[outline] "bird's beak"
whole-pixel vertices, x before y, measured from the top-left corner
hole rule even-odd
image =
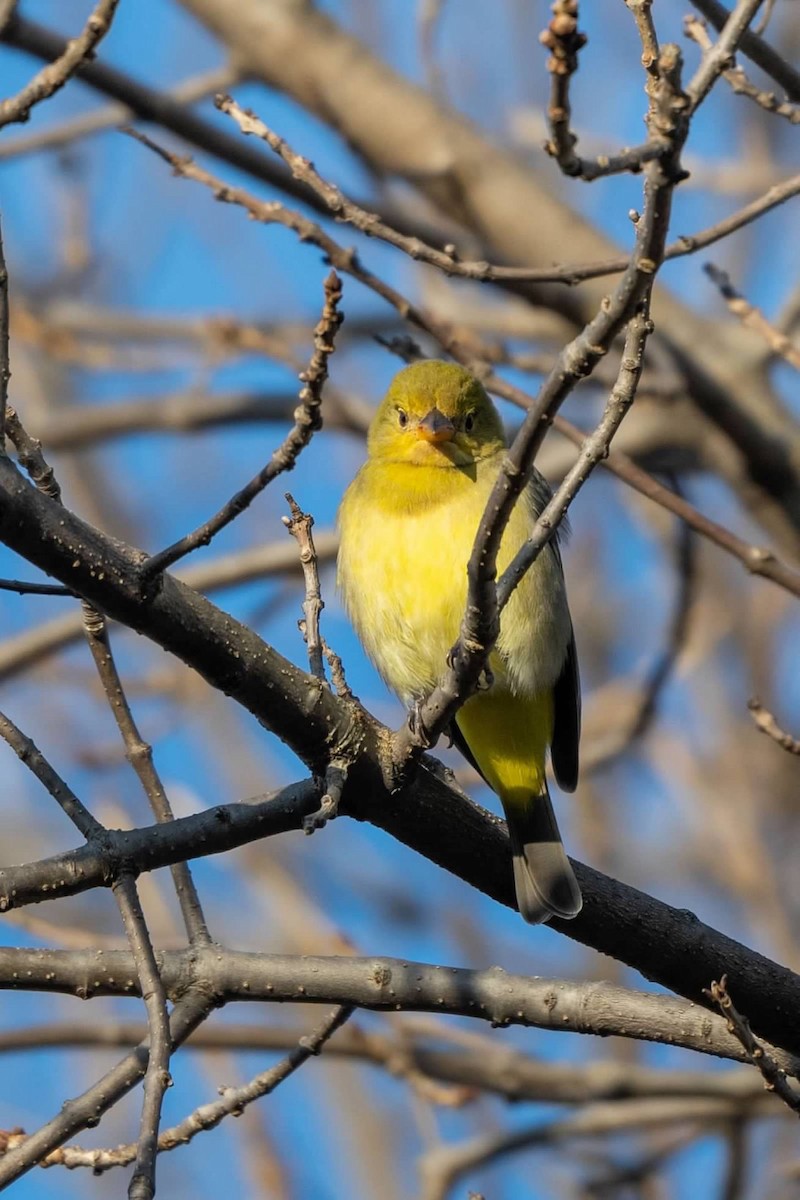
[[[452,421],[434,407],[420,420],[416,428],[416,434],[419,439],[434,444],[438,444],[452,440],[455,433],[455,427]]]

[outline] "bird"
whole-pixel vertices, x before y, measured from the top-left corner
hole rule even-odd
[[[467,598],[467,565],[478,527],[507,448],[500,416],[479,379],[457,363],[426,359],[409,364],[394,377],[369,426],[366,461],[344,493],[338,515],[340,538],[336,582],[347,614],[368,655],[389,688],[412,710],[436,687],[446,671],[449,652],[457,640]],[[531,924],[576,917],[582,906],[581,892],[562,843],[547,784],[546,759],[549,752],[555,777],[563,791],[573,791],[577,785],[580,726],[580,688],[576,647],[558,544],[555,538],[547,544],[510,597],[500,619],[499,635],[489,658],[485,689],[476,691],[458,710],[451,732],[452,739],[500,799],[509,831],[517,906],[522,917]],[[526,540],[552,493],[535,467],[503,533],[497,563],[501,573]]]

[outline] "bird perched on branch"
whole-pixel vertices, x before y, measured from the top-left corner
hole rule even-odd
[[[339,515],[341,538],[337,579],[348,613],[365,649],[390,688],[409,706],[425,698],[442,678],[448,653],[457,639],[467,597],[466,564],[505,450],[501,419],[480,382],[463,367],[440,361],[420,361],[398,372],[377,412],[368,435],[368,459],[344,495]],[[557,782],[570,792],[577,784],[580,699],[576,652],[559,551],[551,540],[513,592],[501,616],[499,637],[489,659],[489,688],[476,692],[458,711],[452,736],[501,800],[509,828],[517,903],[522,916],[531,923],[576,916],[582,905],[579,887],[562,845],[546,782],[545,760],[549,748]],[[501,573],[524,543],[551,493],[535,469],[504,531],[497,564]]]

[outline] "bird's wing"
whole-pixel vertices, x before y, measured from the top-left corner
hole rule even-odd
[[[554,731],[551,749],[551,756],[554,773],[559,786],[565,791],[573,792],[577,785],[578,777],[581,712],[580,682],[574,634],[570,627],[570,639],[564,663],[554,688]],[[529,486],[536,515],[543,511],[552,496],[552,491],[544,478],[534,468]],[[564,517],[549,546],[561,570],[562,566],[560,545],[569,537],[570,530],[568,522]]]
[[[578,778],[581,707],[580,683],[574,634],[570,626],[570,639],[564,663],[554,688],[554,729],[551,752],[554,773],[559,786],[569,793],[576,789]],[[529,485],[532,506],[537,517],[546,506],[553,493],[543,476],[534,468]],[[476,770],[485,779],[455,719],[449,729],[451,741]],[[553,552],[560,569],[562,565],[559,542],[568,539],[570,531],[566,517],[543,553]]]
[[[465,738],[458,725],[456,720],[453,720],[450,725],[448,731],[451,741],[484,780],[484,782],[489,783],[485,776],[481,770]]]
[[[574,633],[571,632],[570,640],[564,664],[555,685],[553,694],[554,716],[554,729],[551,747],[551,756],[554,773],[559,786],[568,793],[574,791],[578,781],[581,710],[580,682]]]

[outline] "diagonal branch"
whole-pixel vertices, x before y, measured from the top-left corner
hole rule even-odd
[[[800,1116],[800,1095],[788,1082],[785,1072],[753,1035],[747,1020],[736,1008],[728,990],[727,976],[722,976],[721,980],[712,982],[708,994],[727,1021],[728,1029],[739,1040],[748,1059],[761,1073],[766,1090],[775,1093],[796,1115]]]
[[[779,101],[774,93],[760,89],[749,80],[741,66],[732,65],[722,72],[722,76],[735,94],[743,95],[750,99],[766,111],[785,119],[791,124],[800,124],[800,106]],[[708,34],[705,21],[700,18],[690,16],[684,19],[684,32],[706,52],[710,52],[714,44]]]
[[[700,106],[719,77],[733,63],[735,53],[742,41],[763,0],[739,0],[727,18],[720,32],[719,39],[704,53],[699,67],[691,81],[687,86],[687,93],[691,99],[693,112]]]
[[[322,774],[335,746],[354,757],[341,802],[348,814],[371,822],[504,904],[513,904],[507,840],[502,823],[449,787],[434,768],[419,771],[414,782],[394,793],[387,787],[383,768],[387,731],[284,659],[247,628],[167,573],[157,594],[143,604],[137,582],[141,553],[103,535],[29,486],[8,459],[0,458],[0,539],[56,578],[65,580],[97,607],[168,649],[247,709],[305,759],[312,771]],[[800,1002],[800,985],[792,973],[704,925],[696,918],[577,863],[576,868],[586,902],[582,914],[572,922],[556,922],[553,928],[624,962],[677,993],[698,1001],[709,979],[735,969],[739,997],[758,1033],[776,1044],[795,1045],[797,1032],[793,1016]],[[306,784],[292,803],[228,806],[143,831],[112,833],[108,854],[85,849],[0,872],[0,909],[106,885],[121,863],[144,870],[231,847],[272,830],[296,829],[318,803],[316,789]]]
[[[141,736],[121,681],[112,652],[107,622],[92,606],[83,602],[84,633],[97,670],[110,709],[124,743],[127,759],[139,779],[156,820],[163,823],[172,821],[174,816],[170,802],[153,759],[152,748]],[[199,896],[188,863],[176,863],[170,868],[187,935],[191,944],[204,944],[211,941]]]
[[[139,1083],[146,1070],[149,1056],[147,1040],[139,1044],[99,1080],[74,1099],[65,1102],[56,1116],[34,1134],[27,1136],[21,1144],[13,1144],[0,1160],[0,1189],[4,1188],[39,1164],[47,1155],[81,1130],[97,1125],[99,1118]],[[170,1017],[170,1039],[176,1049],[208,1016],[214,1007],[215,998],[202,988],[186,992],[175,1004]]]
[[[742,324],[758,333],[767,345],[771,354],[780,356],[791,366],[800,372],[800,347],[768,320],[761,311],[749,302],[733,285],[727,273],[712,263],[705,263],[704,268],[707,275],[718,288],[727,305],[730,312],[740,320]]]
[[[789,99],[795,103],[800,103],[800,74],[766,42],[757,34],[747,29],[742,35],[739,44],[741,51],[770,76],[784,89]],[[718,32],[724,28],[731,15],[729,10],[717,0],[691,0],[692,3],[714,27]]]
[[[0,128],[8,124],[27,121],[32,108],[61,89],[91,56],[110,28],[119,0],[98,0],[96,5],[83,30],[76,38],[68,42],[56,60],[40,70],[19,93],[0,102]],[[0,31],[5,39],[19,19],[13,13],[4,30]]]
[[[273,453],[268,463],[212,517],[175,543],[149,558],[141,567],[141,580],[145,585],[198,547],[209,544],[213,537],[240,515],[265,488],[280,474],[293,469],[300,454],[323,424],[320,410],[323,389],[328,373],[328,358],[335,350],[335,335],[344,318],[338,308],[342,293],[341,282],[335,271],[331,271],[324,284],[325,298],[322,315],[314,331],[314,350],[308,369],[299,375],[303,386],[294,415],[294,425],[279,448]],[[130,130],[139,140],[146,141],[142,136]]]
[[[238,1117],[249,1104],[270,1094],[313,1056],[320,1054],[326,1043],[354,1012],[353,1006],[342,1005],[335,1010],[313,1031],[301,1037],[297,1046],[280,1062],[241,1086],[220,1088],[221,1098],[197,1108],[177,1125],[164,1130],[158,1138],[157,1152],[162,1153],[186,1144],[198,1134],[215,1128],[228,1116]],[[127,1165],[136,1157],[136,1143],[108,1149],[84,1149],[74,1146],[53,1151],[39,1165],[46,1167],[61,1165],[71,1169],[88,1166],[96,1176],[110,1169]],[[19,1144],[25,1144],[23,1135],[18,1137]]]
[[[8,273],[5,260],[2,232],[2,227],[0,224],[0,454],[5,452],[6,417],[10,376],[9,337],[9,304]]]
[[[496,563],[502,535],[517,499],[527,485],[534,459],[559,407],[580,380],[590,374],[626,324],[639,317],[623,352],[618,387],[619,403],[612,397],[607,433],[609,441],[631,403],[641,368],[644,343],[650,330],[649,303],[656,272],[663,259],[674,187],[681,180],[680,155],[688,130],[687,101],[680,87],[681,52],[671,44],[660,52],[657,83],[649,82],[648,131],[661,133],[669,149],[646,168],[644,213],[637,219],[635,243],[626,271],[614,292],[578,336],[565,347],[531,407],[502,464],[479,527],[467,569],[468,597],[458,641],[450,653],[444,678],[395,738],[394,759],[400,770],[418,748],[431,746],[450,725],[458,709],[477,686],[499,632],[499,596],[495,585]],[[592,441],[577,472],[559,488],[558,503],[562,519],[569,501],[592,468]],[[544,515],[538,523],[539,531],[524,560],[529,567],[557,528]],[[518,561],[513,578],[517,583],[522,573]],[[601,452],[604,433],[597,433],[597,447]]]

